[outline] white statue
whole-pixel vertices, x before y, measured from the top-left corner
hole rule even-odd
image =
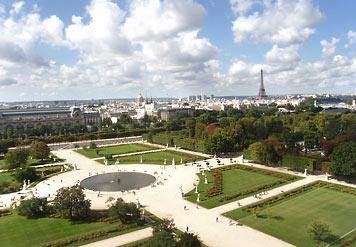
[[[196,202],[199,202],[200,200],[200,192],[197,196]]]
[[[108,166],[108,160],[106,158],[104,161],[104,165],[107,166]]]
[[[175,159],[173,157],[172,161],[172,165],[175,165]]]
[[[208,184],[207,176],[205,176],[205,184]]]
[[[167,160],[165,158],[164,160],[164,165],[168,164],[167,163]]]
[[[197,195],[198,191],[198,187],[199,186],[195,185],[195,192]]]
[[[183,159],[181,157],[180,162],[181,165],[183,163]]]
[[[140,161],[141,165],[143,162],[143,158],[141,154]]]
[[[304,176],[307,176],[307,169],[304,169]]]

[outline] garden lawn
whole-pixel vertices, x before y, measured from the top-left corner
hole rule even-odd
[[[7,165],[5,160],[0,160],[0,170],[3,169],[7,169]]]
[[[103,157],[106,155],[114,155],[121,154],[138,152],[152,150],[157,149],[157,148],[146,145],[140,144],[124,144],[120,145],[103,147],[99,147],[95,149],[79,149],[75,151],[89,158],[96,158]],[[97,153],[98,150],[98,155]]]
[[[326,188],[316,188],[309,191],[301,193],[266,207],[257,214],[261,217],[250,214],[244,217],[240,218],[242,209],[239,209],[226,213],[226,216],[237,220],[241,223],[276,237],[297,246],[317,246],[310,236],[307,231],[309,225],[316,221],[322,221],[330,226],[332,234],[338,238],[356,227],[356,197],[355,195]]]
[[[6,182],[4,181],[9,182],[14,181],[16,180],[12,173],[10,172],[4,172],[0,173],[0,182]]]
[[[113,226],[108,223],[99,222],[87,223],[72,223],[68,220],[51,218],[29,219],[25,217],[14,214],[14,215],[0,217],[0,245],[2,246],[21,247],[40,246],[47,242],[58,240],[68,237],[81,234],[88,233],[92,231],[103,230],[108,227]]]
[[[175,161],[176,166],[180,164],[181,157],[183,162],[183,163],[195,161],[204,159],[202,158],[204,157],[193,155],[191,155],[186,153],[173,151],[159,151],[157,152],[156,152],[141,154],[127,156],[121,157],[118,158],[120,163],[118,164],[139,164],[142,156],[143,163],[146,164],[153,164],[164,165],[164,161],[166,158],[167,165],[171,165],[172,163],[173,157]],[[115,159],[111,161],[109,161],[109,164],[113,164],[117,161]],[[104,159],[100,160],[98,160],[99,162],[104,164]]]
[[[41,165],[46,164],[55,163],[54,161],[50,159],[46,159],[42,161],[39,159],[30,159],[30,158],[27,160],[27,164],[31,166]],[[0,160],[0,170],[3,169],[8,169],[8,166],[5,160]]]
[[[198,190],[200,194],[200,200],[199,205],[208,208],[213,208],[242,198],[242,196],[235,198],[231,200],[223,201],[218,201],[226,195],[232,194],[254,188],[259,186],[266,185],[276,182],[282,179],[267,175],[256,172],[243,170],[236,168],[229,170],[222,172],[223,176],[223,193],[219,195],[211,197],[207,197],[206,193],[209,188],[213,186],[213,180],[212,176],[210,172],[206,172],[208,180],[208,184],[205,184],[205,179],[203,175],[199,174],[199,181]],[[187,194],[189,201],[196,202],[197,195],[194,189]],[[248,196],[248,194],[243,196],[244,197]]]

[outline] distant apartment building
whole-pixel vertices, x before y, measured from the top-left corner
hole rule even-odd
[[[70,108],[36,108],[32,109],[0,110],[0,130],[1,132],[8,129],[26,129],[35,128],[42,125],[61,126],[71,126],[76,124],[80,124],[88,127],[100,124],[100,116],[99,112],[95,111],[85,111],[79,107],[72,107]]]
[[[160,111],[160,119],[166,121],[167,121],[170,119],[177,117],[183,117],[194,116],[194,109],[190,108],[177,108],[173,109],[165,109]]]

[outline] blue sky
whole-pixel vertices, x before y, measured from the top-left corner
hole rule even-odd
[[[0,77],[0,101],[63,99],[117,98],[132,97],[141,92],[154,96],[172,96],[179,97],[202,92],[217,95],[253,95],[257,94],[259,69],[265,69],[267,94],[310,93],[356,93],[356,56],[355,52],[356,38],[356,1],[342,0],[298,0],[294,1],[278,0],[184,0],[177,1],[159,0],[128,0],[124,1],[106,0],[63,0],[59,1],[37,0],[18,1],[2,0],[0,4]]]

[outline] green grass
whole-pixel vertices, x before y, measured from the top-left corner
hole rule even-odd
[[[79,149],[75,151],[89,158],[97,158],[102,157],[106,155],[113,155],[131,153],[156,149],[155,147],[147,146],[149,145],[137,144],[125,144],[121,145],[103,147],[100,147],[96,149]],[[97,153],[98,150],[98,155]]]
[[[56,163],[53,160],[49,160],[51,159],[41,161],[40,159],[30,159],[30,158],[27,160],[27,164],[33,166],[45,164]],[[0,160],[0,169],[8,169],[8,166],[5,160]]]
[[[58,240],[65,238],[98,230],[102,230],[113,225],[107,223],[100,222],[86,223],[73,223],[68,220],[51,218],[29,219],[25,217],[14,214],[9,216],[0,217],[0,240],[1,246],[21,247],[22,246],[26,247],[31,246],[40,246],[47,242]]]
[[[182,157],[183,163],[190,162],[203,159],[203,157],[194,155],[191,155],[186,153],[173,151],[160,151],[158,152],[157,152],[142,154],[120,157],[119,160],[120,164],[139,164],[142,156],[143,162],[143,163],[148,164],[154,164],[163,165],[164,163],[164,159],[166,159],[167,163],[167,165],[171,165],[173,157],[175,159],[175,163],[176,165],[180,164],[180,160]],[[113,161],[109,161],[109,164],[114,164],[116,160],[115,158]],[[100,160],[97,160],[101,163],[104,164],[104,159]]]
[[[1,173],[0,174],[0,182],[9,182],[17,180],[14,178],[16,177],[14,177],[12,172],[3,172]]]
[[[275,182],[281,180],[281,179],[272,176],[261,174],[257,172],[249,171],[238,169],[230,169],[232,170],[223,171],[223,193],[217,196],[209,197],[206,194],[208,189],[213,186],[213,181],[212,176],[210,172],[206,172],[208,180],[208,184],[205,184],[205,179],[203,175],[199,174],[199,181],[198,190],[200,194],[200,200],[199,205],[207,208],[211,208],[219,206],[242,198],[241,196],[231,200],[223,201],[218,201],[226,195],[232,194],[254,188],[260,186],[267,185]],[[189,201],[196,202],[197,196],[194,189],[187,194]],[[243,196],[246,197],[247,195]]]
[[[7,165],[5,160],[0,160],[0,170],[3,169],[7,169]]]
[[[258,213],[259,218],[252,214],[241,213],[245,209],[238,209],[227,213],[226,216],[237,220],[241,223],[276,237],[297,246],[316,246],[316,244],[310,237],[307,231],[309,225],[316,221],[321,221],[329,225],[334,236],[339,237],[356,227],[356,196],[352,194],[338,191],[326,188],[317,188],[301,193],[266,207]]]

